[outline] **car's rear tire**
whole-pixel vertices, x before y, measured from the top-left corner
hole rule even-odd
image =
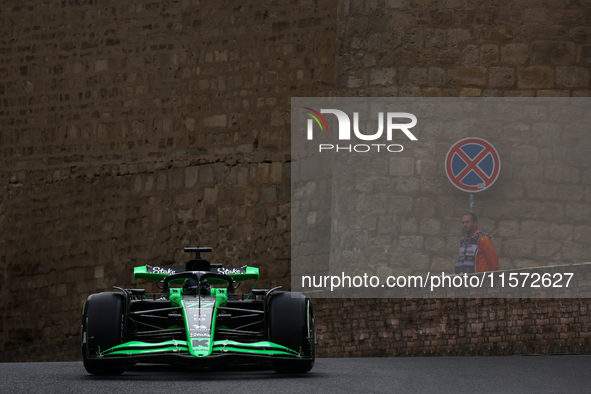
[[[125,340],[125,323],[127,311],[126,298],[122,293],[106,292],[90,295],[86,302],[84,309],[82,323],[82,351],[84,367],[89,373],[97,375],[119,375],[123,373],[125,369],[125,364],[123,360],[103,359],[96,359],[88,358],[97,354],[98,350],[103,351],[120,344]]]
[[[309,299],[300,293],[278,292],[271,297],[269,303],[269,315],[268,313],[270,341],[302,353],[306,358],[305,360],[299,359],[290,360],[282,359],[272,360],[272,368],[278,373],[305,373],[311,370],[314,364],[315,353],[314,338],[314,327],[312,309],[312,305]]]

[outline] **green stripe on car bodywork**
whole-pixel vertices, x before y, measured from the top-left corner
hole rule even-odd
[[[111,348],[101,352],[101,356],[118,356],[167,353],[190,354],[188,341],[179,341],[170,340],[156,343],[152,343],[137,341],[131,341]],[[259,355],[299,357],[299,353],[286,347],[270,342],[265,341],[252,343],[244,343],[226,340],[213,341],[211,354],[236,353]],[[197,357],[201,356],[193,355]]]
[[[130,355],[152,353],[173,352],[188,353],[188,349],[187,342],[179,340],[178,341],[172,340],[156,343],[152,343],[137,341],[132,341],[121,344],[101,352],[101,356],[114,355]]]
[[[296,356],[299,354],[296,352],[288,352],[280,350],[269,350],[249,349],[235,348],[231,346],[226,346],[223,350],[219,347],[214,347],[213,353],[218,352],[222,353],[226,352],[239,353],[257,354],[264,355],[285,355]]]
[[[299,353],[287,347],[270,342],[264,341],[252,343],[244,343],[227,340],[214,341],[213,352],[229,352],[250,353],[276,355],[286,355],[286,354],[295,356],[299,355]]]

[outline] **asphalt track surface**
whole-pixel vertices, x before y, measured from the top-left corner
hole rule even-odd
[[[245,366],[219,371],[197,370],[179,370],[169,366],[155,365],[139,365],[117,377],[98,377],[87,374],[81,362],[29,363],[0,363],[0,393],[188,393],[193,394],[208,393],[429,393],[591,393],[591,356],[577,356],[458,357],[317,359],[314,369],[309,374],[295,375],[280,375],[261,367]]]

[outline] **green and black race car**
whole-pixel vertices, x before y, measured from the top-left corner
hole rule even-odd
[[[147,293],[145,289],[120,289],[116,292],[104,292],[90,295],[84,304],[82,324],[82,351],[85,370],[92,374],[103,375],[115,375],[123,373],[126,366],[138,363],[164,363],[191,366],[213,367],[233,363],[270,362],[277,373],[305,373],[312,369],[315,357],[315,340],[314,321],[310,299],[300,293],[279,291],[280,287],[268,290],[254,289],[248,294],[235,294],[235,283],[246,280],[259,280],[259,269],[254,267],[227,267],[211,264],[199,255],[204,252],[211,252],[212,248],[185,248],[185,252],[197,253],[195,258],[188,261],[185,266],[141,266],[134,269],[134,279],[148,279],[160,284],[160,293]]]

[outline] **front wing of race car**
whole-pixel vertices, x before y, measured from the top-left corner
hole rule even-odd
[[[213,341],[212,352],[205,356],[197,356],[191,354],[189,342],[180,340],[171,340],[157,343],[151,343],[132,341],[114,347],[102,352],[100,357],[105,359],[124,358],[134,362],[158,362],[164,360],[168,362],[176,360],[184,364],[202,365],[206,366],[211,364],[213,360],[222,361],[229,359],[265,358],[272,359],[307,359],[306,357],[286,347],[266,341],[247,343],[225,340]]]

